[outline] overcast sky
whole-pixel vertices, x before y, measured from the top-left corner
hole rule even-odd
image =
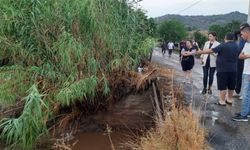
[[[167,14],[172,14],[191,15],[206,15],[219,14],[223,14],[228,13],[234,11],[238,11],[244,13],[248,13],[249,0],[143,0],[143,1],[139,3],[141,5],[142,9],[146,10],[148,16],[151,17],[156,17],[161,16]]]

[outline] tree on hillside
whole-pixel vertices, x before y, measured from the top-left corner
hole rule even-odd
[[[159,25],[158,29],[158,33],[160,37],[161,38],[165,41],[179,41],[183,39],[187,36],[187,31],[184,24],[176,20],[171,20],[169,21],[165,21]]]
[[[238,21],[233,20],[233,21],[225,25],[226,32],[234,32],[238,30],[239,30],[240,24],[242,24]]]
[[[209,32],[213,32],[212,31],[217,33],[217,37],[219,41],[223,41],[224,37],[226,34],[226,33],[230,32],[234,32],[238,30],[239,30],[240,24],[242,24],[238,21],[233,20],[233,21],[229,23],[222,26],[222,25],[215,24],[210,26],[209,28]]]
[[[199,31],[197,31],[199,30],[195,31],[193,35],[196,42],[199,44],[200,48],[202,48],[204,44],[207,40],[207,36],[206,36]]]
[[[216,32],[217,34],[217,40],[219,41],[223,41],[226,31],[224,27],[220,25],[216,24],[212,25],[209,27],[209,32]]]

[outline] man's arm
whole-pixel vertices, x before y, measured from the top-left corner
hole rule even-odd
[[[211,49],[203,50],[198,49],[200,50],[196,51],[196,54],[211,54],[215,52]]]
[[[240,52],[239,59],[245,60],[243,59],[249,59],[250,58],[250,54],[245,54],[243,51],[241,54]]]
[[[221,45],[215,47],[215,48],[203,50],[199,50],[195,53],[198,54],[206,54],[219,53],[223,48],[225,46],[221,44]]]

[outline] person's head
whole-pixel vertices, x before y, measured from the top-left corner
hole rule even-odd
[[[248,23],[244,23],[240,25],[240,30],[241,32],[244,28],[249,27],[250,27],[250,25]]]
[[[227,33],[224,40],[226,41],[224,42],[234,41],[235,40],[235,36],[234,33]]]
[[[240,35],[241,37],[241,32],[244,28],[249,27],[250,27],[250,25],[248,23],[244,23],[240,25],[240,29],[234,32],[235,36],[236,41]]]
[[[186,42],[186,46],[187,48],[191,48],[193,45],[193,44],[191,40],[187,40]]]
[[[217,36],[216,32],[210,32],[208,35],[209,41],[216,41]]]
[[[246,27],[242,29],[241,32],[241,36],[244,40],[248,40],[249,42],[250,38],[250,27]]]

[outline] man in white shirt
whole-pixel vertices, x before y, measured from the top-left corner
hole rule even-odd
[[[173,49],[174,49],[174,43],[170,41],[168,44],[169,57],[171,57]]]
[[[250,117],[250,27],[246,27],[242,29],[241,30],[241,35],[243,39],[247,41],[240,55],[239,56],[240,59],[244,59],[245,60],[244,64],[243,79],[243,99],[241,108],[241,112],[236,114],[233,118],[232,116],[232,120],[237,121],[248,121],[248,117]]]

